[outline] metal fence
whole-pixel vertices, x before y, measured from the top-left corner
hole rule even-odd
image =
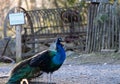
[[[25,19],[26,23],[23,27],[24,29],[23,28],[24,33],[22,33],[23,39],[24,40],[22,40],[24,44],[30,44],[34,47],[32,48],[35,49],[35,45],[41,43],[48,41],[46,42],[51,42],[54,40],[48,40],[46,39],[57,37],[65,37],[66,41],[69,42],[71,42],[70,41],[74,43],[74,48],[82,46],[83,51],[84,49],[85,48],[87,52],[98,51],[109,49],[113,49],[116,50],[120,48],[120,43],[119,39],[120,39],[119,33],[119,29],[120,25],[119,26],[120,21],[119,12],[119,3],[116,2],[112,4],[111,3],[95,2],[91,2],[90,4],[89,2],[88,8],[83,8],[78,6],[74,7],[64,8],[50,9],[46,9],[34,10],[26,11],[25,9],[21,8],[25,15]],[[84,13],[82,16],[83,10],[85,11],[86,9],[86,16]],[[5,26],[4,31],[7,31]],[[7,21],[4,23],[8,23]]]
[[[53,38],[59,36],[65,37],[68,42],[71,41],[73,42],[77,40],[77,43],[75,42],[77,45],[75,45],[75,47],[79,45],[79,46],[83,46],[85,47],[87,52],[98,51],[109,49],[115,49],[115,50],[120,48],[119,41],[119,30],[120,24],[119,26],[120,21],[119,12],[119,3],[115,2],[113,4],[109,3],[97,2],[91,2],[86,10],[87,10],[85,17],[84,14],[82,16],[83,10],[84,8],[78,6],[74,7],[64,8],[50,9],[46,9],[34,10],[28,11],[24,10],[24,12],[26,16],[25,18],[27,26],[23,26],[24,30],[23,36],[26,37],[22,39],[26,40],[23,42],[26,43],[33,44],[35,47],[35,44],[40,42],[44,42],[47,38]],[[28,40],[27,38],[33,38],[32,40]],[[78,42],[83,42],[83,44],[82,44]],[[45,40],[41,40],[44,39],[46,39]]]
[[[82,9],[79,7],[72,7],[70,8],[63,8],[51,9],[47,9],[35,10],[27,11],[27,12],[29,15],[31,19],[33,26],[35,37],[44,37],[44,36],[46,37],[51,36],[49,37],[53,36],[66,35],[70,34],[68,35],[73,34],[81,34],[86,32],[86,27],[83,22],[83,19],[84,21],[86,17],[82,16],[81,17],[81,13]]]
[[[4,37],[8,37],[9,35],[8,36],[9,31],[15,32],[15,27],[10,25],[9,22],[9,14],[11,13],[15,13],[15,10],[18,10],[20,12],[24,12],[25,19],[25,23],[26,24],[22,25],[22,43],[24,48],[22,48],[25,53],[27,49],[25,48],[30,48],[28,47],[32,48],[27,50],[30,50],[31,52],[35,51],[33,52],[37,51],[35,49],[38,48],[37,50],[38,53],[38,49],[40,52],[41,43],[44,44],[53,42],[53,39],[57,37],[63,37],[67,43],[72,43],[75,45],[70,47],[73,49],[77,48],[82,48],[80,49],[84,50],[85,44],[86,35],[87,25],[87,8],[86,9],[82,7],[78,6],[75,7],[63,8],[50,9],[46,9],[34,10],[27,11],[23,8],[20,7],[11,9],[7,15],[4,24]],[[84,14],[82,14],[84,10],[86,13]],[[14,37],[15,36],[14,34],[16,33],[13,33]],[[37,48],[36,46],[37,44]]]

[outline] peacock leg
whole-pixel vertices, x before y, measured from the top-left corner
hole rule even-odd
[[[51,79],[52,81],[52,73],[49,73],[47,76],[47,84],[52,84]],[[49,78],[48,76],[49,74]]]
[[[47,84],[49,84],[50,80],[49,79],[49,72],[47,75]]]
[[[50,72],[50,79],[49,84],[53,84],[51,82],[52,78],[52,74]]]

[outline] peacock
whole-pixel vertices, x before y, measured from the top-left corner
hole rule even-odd
[[[52,73],[60,68],[66,58],[65,50],[64,49],[62,43],[61,45],[62,39],[63,38],[57,38],[55,42],[50,45],[49,49],[43,51],[27,59],[22,61],[15,66],[11,72],[11,74],[7,83],[5,84],[20,84],[20,81],[23,79],[31,80],[31,79],[39,76],[45,72],[45,73],[52,74]]]

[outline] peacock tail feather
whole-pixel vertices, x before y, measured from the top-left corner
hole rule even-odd
[[[25,78],[26,79],[30,80],[32,78],[37,77],[40,73],[40,68],[38,67],[32,67],[28,64],[25,65],[16,71],[12,72],[10,78],[6,84],[19,84],[21,80]]]

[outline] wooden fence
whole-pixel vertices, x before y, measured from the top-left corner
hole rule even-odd
[[[108,3],[104,3],[100,2],[102,3],[91,3],[89,7],[88,18],[89,16],[88,21],[88,27],[86,41],[86,51],[89,52],[95,51],[110,50],[118,50],[120,47],[120,12],[119,14],[120,10],[120,7],[118,3],[116,2],[112,4]]]
[[[85,13],[88,13],[88,17],[86,14],[87,18],[85,19],[87,20],[89,21],[87,23],[83,25],[82,22],[85,18],[83,17],[85,16],[81,15],[81,12],[83,8],[78,7],[68,8],[50,9],[36,10],[26,11],[22,9],[24,8],[19,8],[25,13],[26,17],[26,25],[28,22],[28,25],[23,26],[24,30],[25,28],[23,36],[25,36],[25,42],[24,40],[23,44],[31,44],[31,45],[35,46],[35,44],[40,42],[42,41],[41,38],[45,38],[45,41],[47,37],[50,38],[50,37],[63,36],[69,35],[73,34],[78,37],[77,40],[77,45],[74,46],[76,47],[80,46],[84,44],[86,52],[94,52],[104,50],[119,50],[120,48],[120,34],[119,30],[120,24],[120,16],[119,11],[120,13],[120,8],[119,3],[116,2],[112,4],[108,3],[98,2],[91,2],[90,4],[89,2],[88,11]],[[65,21],[60,17],[62,12],[64,11],[71,10],[75,10],[77,9],[77,17],[78,17],[82,16],[82,20],[78,20],[77,23],[76,20],[73,18],[75,21],[71,22],[71,19],[69,23]],[[4,30],[4,35],[6,35],[7,28],[5,25]],[[26,43],[27,37],[29,38],[33,37],[35,39],[33,40],[28,40]],[[69,38],[72,39],[72,42],[76,40],[76,39]],[[5,22],[5,24],[7,23],[9,22]],[[81,40],[81,37],[83,39]],[[68,14],[67,17],[68,19]],[[82,44],[80,43],[81,42],[82,42]],[[13,11],[12,13],[14,13]],[[8,21],[7,19],[6,21]],[[74,28],[74,32],[73,30]],[[40,41],[39,39],[40,37]],[[37,38],[37,42],[36,40]],[[84,40],[83,42],[82,41],[83,40]],[[85,37],[85,40],[84,39]],[[34,45],[33,44],[34,42]]]

